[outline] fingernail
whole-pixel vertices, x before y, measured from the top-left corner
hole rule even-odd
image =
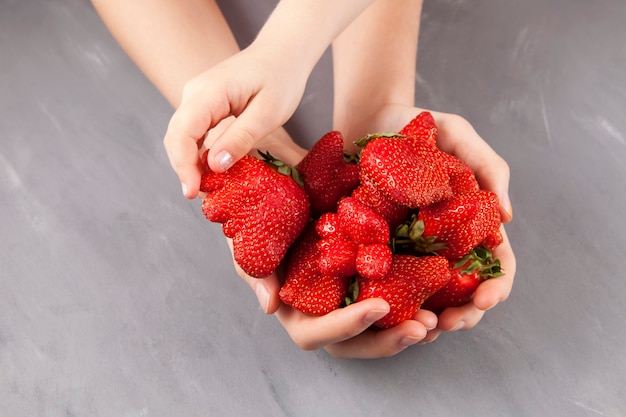
[[[439,336],[441,334],[440,331],[438,331],[434,333],[433,332],[434,336],[431,336],[431,338],[429,340],[425,341],[424,340],[419,342],[420,345],[423,345],[434,342]],[[428,337],[427,338],[428,340]]]
[[[407,347],[413,345],[419,342],[421,339],[416,338],[411,336],[405,336],[400,340],[399,345]]]
[[[371,310],[364,316],[363,321],[368,325],[372,324],[386,315],[389,311],[390,310],[382,309],[374,309],[376,310]]]
[[[270,296],[268,290],[262,282],[257,282],[255,289],[255,293],[257,297],[258,301],[262,308],[265,313],[267,313],[269,309]]]
[[[228,152],[224,150],[222,151],[221,151],[215,156],[215,160],[218,165],[220,169],[224,171],[231,167],[233,163],[233,159],[232,155]]]
[[[459,321],[455,327],[450,330],[451,332],[456,331],[458,331],[464,328],[465,326],[465,322],[463,321]]]
[[[186,196],[187,196],[188,188],[186,184],[184,183],[181,184],[183,195]]]

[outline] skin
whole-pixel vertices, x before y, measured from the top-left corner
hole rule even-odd
[[[423,109],[414,107],[415,83],[414,78],[422,0],[355,0],[336,3],[329,0],[281,0],[252,44],[241,52],[219,8],[213,0],[134,0],[92,0],[94,6],[116,39],[147,77],[176,109],[163,141],[172,166],[180,180],[185,198],[199,197],[199,154],[210,148],[209,161],[212,170],[222,171],[254,148],[266,150],[288,163],[297,164],[307,152],[293,141],[281,126],[293,114],[301,99],[308,76],[326,48],[332,42],[334,65],[334,129],[343,131],[348,149],[354,140],[367,133],[379,131],[397,131]],[[468,329],[476,325],[486,311],[509,296],[515,272],[515,258],[505,233],[505,243],[493,253],[501,259],[506,275],[480,284],[472,303],[444,311],[439,318],[429,311],[419,310],[415,317],[391,329],[373,330],[369,325],[389,312],[389,305],[382,299],[365,300],[321,317],[313,317],[300,313],[279,301],[280,271],[264,279],[249,278],[236,264],[235,269],[255,293],[263,310],[269,314],[274,313],[296,345],[305,350],[325,349],[333,356],[344,358],[373,358],[395,355],[413,344],[433,341],[441,332]],[[482,187],[496,192],[500,198],[503,221],[508,222],[512,218],[508,194],[509,169],[506,164],[475,131],[469,122],[456,115],[433,112],[439,127],[438,143],[441,148],[460,157],[474,169]]]

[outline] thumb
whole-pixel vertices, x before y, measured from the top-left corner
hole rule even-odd
[[[280,118],[276,116],[281,112],[273,111],[276,107],[256,97],[248,106],[235,120],[215,141],[210,148],[208,156],[208,162],[212,171],[217,172],[222,172],[230,168],[233,164],[251,151],[255,146],[257,142],[272,132],[285,123],[288,118]]]

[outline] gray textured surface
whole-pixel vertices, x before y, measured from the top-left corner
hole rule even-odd
[[[374,361],[338,361],[323,352],[300,352],[273,317],[263,315],[252,292],[235,276],[220,229],[203,220],[198,203],[184,201],[160,142],[172,110],[115,44],[86,0],[1,0],[0,5],[0,386],[1,417],[44,416],[400,416],[623,416],[625,411],[626,329],[620,321],[625,317],[626,205],[626,49],[626,5],[623,0],[585,1],[428,1],[425,7],[418,70],[418,104],[465,115],[512,167],[511,192],[516,217],[508,229],[518,260],[518,271],[511,299],[489,312],[474,331],[444,335],[434,344],[414,347],[393,358]],[[288,128],[309,143],[330,128],[329,58],[327,54],[312,78],[304,102]],[[272,1],[228,2],[228,17],[239,16],[238,34],[243,42],[252,36]]]

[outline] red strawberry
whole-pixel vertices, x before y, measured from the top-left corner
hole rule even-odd
[[[476,289],[484,280],[503,275],[499,260],[493,258],[490,250],[481,245],[464,257],[455,263],[450,262],[451,274],[451,279],[446,285],[430,297],[423,303],[422,308],[439,314],[445,309],[449,307],[457,307],[468,303],[471,299]]]
[[[357,276],[358,296],[352,298],[357,302],[370,298],[383,298],[390,304],[390,311],[386,316],[374,323],[375,326],[382,328],[390,328],[404,321],[412,318],[425,300],[445,285],[450,278],[450,272],[448,266],[448,262],[445,258],[438,256],[417,257],[409,255],[394,255],[389,273],[381,279],[369,279]]]
[[[350,239],[338,236],[334,236],[320,239],[318,243],[319,256],[318,267],[321,273],[327,275],[338,275],[344,277],[352,276],[356,274],[356,258],[359,245]]]
[[[355,242],[361,244],[368,244],[375,243],[388,244],[390,237],[390,232],[389,227],[384,218],[377,213],[354,198],[350,197],[345,197],[338,203],[337,212],[339,227],[344,232]]]
[[[358,184],[358,165],[350,158],[344,156],[344,140],[341,132],[333,131],[328,133],[316,142],[310,151],[297,166],[303,181],[305,190],[309,196],[312,214],[316,217],[326,212],[335,211],[337,203],[341,197],[348,196]]]
[[[409,210],[408,206],[397,203],[380,190],[368,179],[364,178],[360,185],[352,192],[352,197],[382,216],[388,224],[390,229],[393,230],[405,220],[408,214]]]
[[[356,255],[355,263],[356,271],[360,275],[365,278],[374,279],[381,279],[387,274],[391,266],[392,260],[392,252],[388,245],[384,244],[359,245]]]
[[[405,126],[399,133],[401,135],[406,137],[424,141],[430,145],[435,146],[436,139],[438,131],[434,118],[430,112],[425,111],[420,113]]]
[[[327,238],[337,236],[342,236],[345,234],[340,230],[338,217],[337,213],[332,212],[328,212],[321,215],[315,222],[315,228],[320,238]]]
[[[360,145],[365,144],[360,157],[360,169],[361,182],[370,181],[390,198],[398,203],[414,208],[435,203],[451,196],[452,192],[449,183],[449,174],[441,156],[442,152],[435,147],[423,141],[391,136],[374,136],[358,141]]]
[[[280,290],[279,295],[283,302],[304,313],[321,316],[338,308],[344,303],[349,283],[349,278],[340,277],[332,275],[323,275],[318,268],[319,251],[318,246],[318,237],[313,226],[309,226],[297,240],[290,251],[287,264],[285,281]]]
[[[309,203],[305,192],[292,177],[279,173],[267,163],[249,156],[245,156],[224,173],[207,172],[202,176],[201,191],[208,193],[203,202],[202,209],[207,219],[213,222],[222,223],[223,232],[227,237],[232,238],[234,258],[238,265],[249,275],[258,278],[270,275],[282,261],[289,248],[305,227],[309,218]]]
[[[432,205],[420,208],[418,216],[414,216],[410,222],[399,227],[396,233],[395,246],[400,247],[406,247],[414,244],[414,249],[419,252],[430,253],[436,253],[445,257],[452,261],[456,261],[484,241],[486,237],[498,230],[501,222],[498,207],[498,199],[494,193],[484,190],[460,194],[456,194],[449,199]]]

